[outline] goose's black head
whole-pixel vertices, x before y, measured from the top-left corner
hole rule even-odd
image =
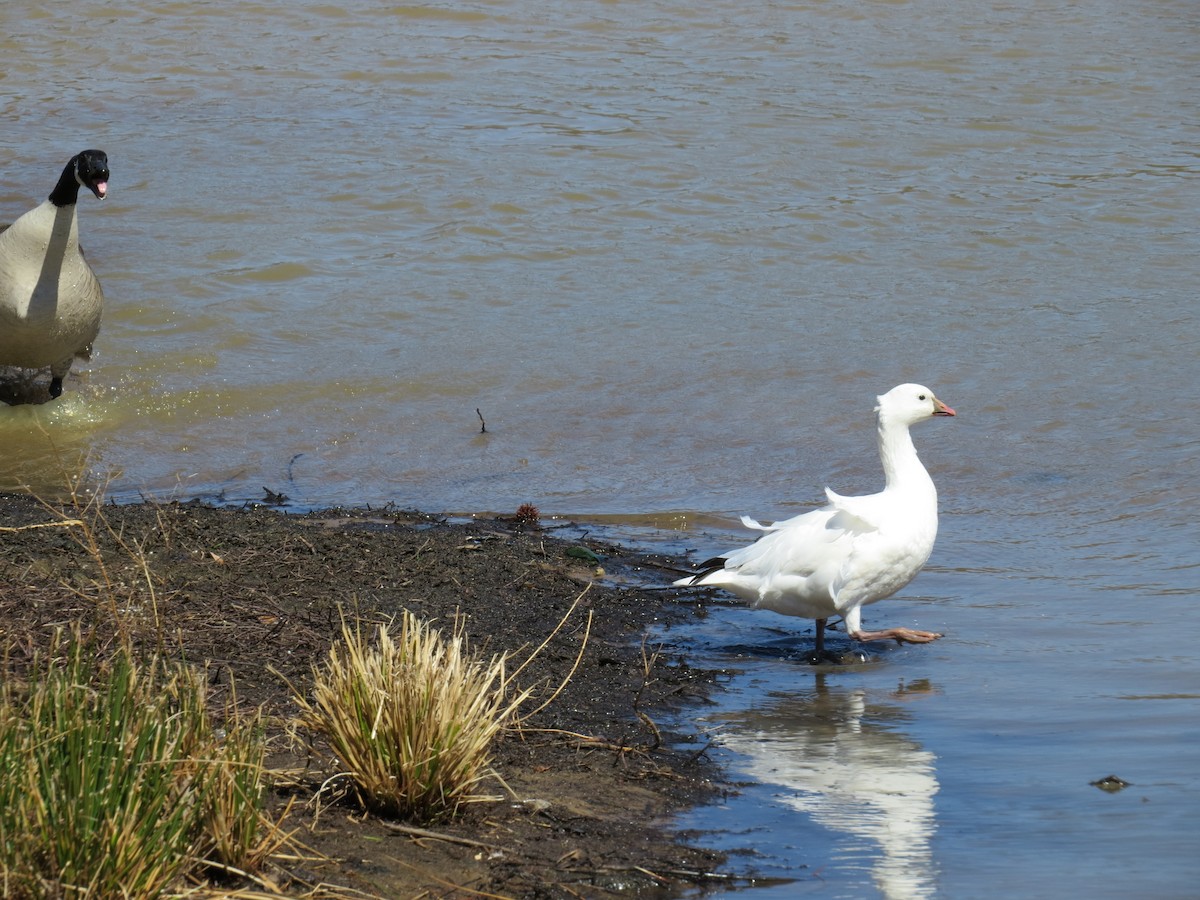
[[[107,156],[103,151],[91,149],[83,151],[72,158],[67,164],[57,184],[49,198],[56,206],[65,206],[75,203],[80,186],[87,187],[98,199],[103,200],[107,193],[107,185],[110,175]]]

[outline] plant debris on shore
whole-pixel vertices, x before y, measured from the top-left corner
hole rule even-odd
[[[609,895],[672,896],[693,885],[721,881],[718,855],[686,844],[667,827],[669,814],[712,794],[714,774],[701,733],[665,733],[655,716],[668,707],[703,701],[712,678],[654,643],[654,629],[672,619],[704,613],[649,591],[597,584],[595,563],[537,527],[535,520],[458,523],[392,510],[329,511],[297,515],[264,508],[213,508],[197,502],[52,508],[27,497],[0,495],[0,639],[5,649],[5,678],[19,678],[62,631],[76,626],[95,649],[129,646],[148,657],[186,663],[207,674],[211,710],[232,702],[265,722],[271,783],[267,814],[293,839],[252,878],[192,876],[190,890],[318,896],[414,897],[419,896],[569,897]],[[304,726],[300,698],[312,698],[315,665],[326,661],[348,622],[366,635],[407,615],[463,638],[480,655],[511,660],[513,690],[531,692],[527,704],[496,739],[477,802],[460,804],[456,814],[431,824],[362,812],[328,744]],[[646,572],[641,581],[663,583],[654,558],[594,543],[608,571]]]

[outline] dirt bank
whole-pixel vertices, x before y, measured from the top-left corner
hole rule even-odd
[[[486,895],[516,897],[674,896],[699,884],[721,883],[718,856],[685,843],[665,826],[671,813],[713,793],[715,776],[700,733],[666,733],[664,709],[702,702],[714,673],[693,670],[677,653],[655,647],[651,635],[658,622],[703,614],[701,606],[674,604],[670,593],[645,589],[668,582],[674,562],[596,543],[562,541],[538,527],[502,521],[455,524],[394,510],[336,511],[292,516],[269,508],[233,509],[186,504],[107,506],[89,528],[54,523],[57,515],[26,497],[2,496],[0,508],[0,641],[9,649],[8,666],[19,666],[55,627],[77,622],[107,643],[113,639],[112,595],[136,607],[136,642],[210,667],[215,698],[228,698],[232,681],[240,705],[262,705],[270,716],[274,767],[288,772],[273,794],[276,808],[297,797],[289,824],[309,850],[272,868],[269,879],[291,895],[309,895],[319,884],[381,897]],[[303,691],[340,630],[342,613],[370,622],[388,620],[404,609],[448,627],[460,616],[471,647],[488,654],[506,651],[519,663],[550,635],[578,598],[577,608],[519,678],[545,699],[566,679],[554,702],[498,744],[487,792],[501,798],[473,804],[430,837],[335,802],[317,812],[311,799],[335,768],[331,760],[310,756],[284,737],[296,708],[284,679]],[[614,574],[631,587],[604,586]],[[87,534],[95,536],[99,557],[87,548]]]

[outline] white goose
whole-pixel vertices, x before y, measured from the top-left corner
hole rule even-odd
[[[927,387],[904,383],[877,398],[878,443],[886,482],[882,492],[858,497],[842,496],[827,488],[828,506],[767,526],[743,516],[745,526],[765,532],[754,544],[707,561],[700,573],[674,582],[678,586],[713,586],[723,588],[756,606],[787,615],[816,619],[816,657],[824,654],[824,633],[827,617],[842,615],[849,636],[858,641],[894,639],[899,642],[926,643],[943,635],[906,628],[866,631],[861,627],[861,607],[889,597],[910,582],[922,568],[933,549],[937,528],[937,496],[935,486],[918,457],[909,432],[910,426],[935,416],[955,416],[954,411],[937,399]]]
[[[99,281],[79,248],[76,204],[79,187],[86,187],[99,199],[106,197],[109,168],[105,152],[87,149],[70,159],[48,199],[22,216],[0,234],[0,365],[28,368],[51,367],[50,397],[61,396],[63,380],[76,356],[87,359],[101,322],[103,296]]]

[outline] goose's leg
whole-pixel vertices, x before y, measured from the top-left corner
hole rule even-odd
[[[51,366],[51,379],[49,391],[51,398],[58,398],[63,392],[63,381],[70,369],[74,359],[74,355],[56,363]]]
[[[855,640],[863,642],[885,640],[894,640],[900,643],[928,643],[942,637],[941,633],[931,632],[900,627],[877,631],[869,631],[857,630],[850,632],[850,637]]]
[[[820,665],[826,663],[840,664],[842,660],[839,654],[825,650],[825,633],[828,621],[824,618],[817,618],[815,632],[815,646],[813,651],[806,656],[811,665]]]

